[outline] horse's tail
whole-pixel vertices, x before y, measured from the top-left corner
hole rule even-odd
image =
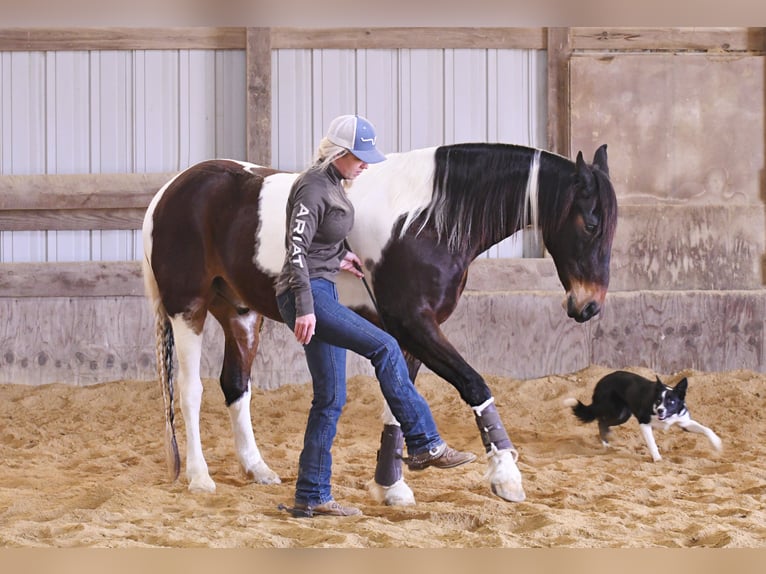
[[[180,459],[174,424],[174,374],[173,363],[174,341],[173,331],[169,317],[162,307],[158,306],[155,311],[156,323],[156,341],[157,365],[163,397],[165,418],[165,444],[167,464],[171,481],[177,480],[180,474]]]
[[[574,414],[581,422],[588,423],[593,421],[596,419],[596,415],[593,410],[592,407],[584,404],[578,400],[573,398],[568,398],[564,400],[564,405],[572,408]]]
[[[174,340],[171,322],[162,302],[156,280],[147,255],[145,255],[142,264],[144,282],[146,294],[152,305],[155,319],[155,343],[157,370],[164,403],[165,425],[165,442],[166,456],[170,480],[176,481],[180,474],[180,459],[176,437],[174,419],[174,371],[173,366]]]

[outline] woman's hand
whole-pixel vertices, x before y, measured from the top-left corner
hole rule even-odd
[[[362,265],[361,261],[356,254],[348,250],[340,264],[340,268],[343,270],[348,271],[355,275],[358,279],[364,277],[364,274],[362,270]]]
[[[312,313],[305,315],[296,318],[294,333],[297,340],[300,344],[305,345],[309,343],[315,332],[316,322],[316,315]]]

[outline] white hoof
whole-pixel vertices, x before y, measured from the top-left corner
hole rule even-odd
[[[383,486],[378,484],[373,480],[368,483],[368,489],[377,503],[392,506],[406,506],[416,504],[413,492],[402,478],[390,486]]]
[[[216,490],[216,485],[209,475],[200,475],[190,479],[188,490],[193,493],[214,493]]]
[[[279,476],[269,468],[267,464],[262,460],[259,461],[246,470],[246,474],[251,477],[256,484],[281,484],[281,480]]]
[[[493,493],[507,501],[516,502],[521,502],[525,500],[526,496],[522,486],[522,479],[521,474],[516,464],[518,457],[518,452],[512,449],[496,450],[493,445],[493,450],[487,454],[489,467],[486,476],[490,481],[490,486]]]

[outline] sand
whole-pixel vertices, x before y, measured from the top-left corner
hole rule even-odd
[[[454,469],[404,473],[418,501],[414,507],[389,507],[376,504],[368,493],[380,432],[381,398],[374,378],[360,375],[349,379],[349,397],[334,447],[334,496],[363,509],[363,517],[296,519],[276,508],[292,502],[299,450],[311,393],[307,384],[291,384],[274,391],[254,391],[251,406],[258,445],[268,464],[282,477],[282,485],[249,484],[235,459],[229,421],[216,380],[206,380],[201,423],[203,446],[217,490],[214,494],[189,494],[184,477],[172,484],[167,477],[162,440],[162,398],[155,382],[120,381],[87,387],[0,385],[0,547],[80,547],[261,548],[346,547],[386,548],[575,547],[585,548],[708,547],[750,548],[766,546],[766,512],[763,503],[766,490],[766,421],[763,414],[766,375],[745,371],[710,373],[688,371],[660,376],[670,384],[687,375],[690,385],[687,402],[695,419],[714,429],[723,441],[724,451],[715,453],[704,436],[673,429],[655,434],[663,460],[653,464],[634,419],[614,430],[611,449],[604,449],[597,438],[597,426],[580,424],[561,403],[569,395],[588,401],[595,381],[610,369],[594,366],[579,372],[525,381],[488,376],[503,421],[519,451],[527,498],[523,503],[507,503],[489,492],[482,445],[471,411],[448,384],[430,373],[418,376],[418,387],[430,403],[443,436],[452,446],[476,452],[479,461]],[[184,450],[183,421],[179,422],[179,442]],[[652,376],[647,369],[633,368],[637,373]]]

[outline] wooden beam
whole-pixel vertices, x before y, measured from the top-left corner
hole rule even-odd
[[[283,27],[271,29],[272,48],[277,49],[398,49],[402,48],[421,49],[462,48],[529,49],[542,50],[546,49],[544,28],[531,28],[411,27],[369,28],[336,28],[316,29]]]
[[[107,27],[105,28],[10,28],[0,29],[0,51],[51,51],[104,50],[158,50],[203,49],[221,50],[230,49],[245,49],[245,29],[240,27],[211,27],[147,28]]]
[[[571,28],[571,41],[572,49],[578,51],[693,51],[718,53],[735,52],[760,52],[766,49],[766,28],[594,28]]]
[[[572,54],[570,28],[549,28],[547,35],[548,96],[548,114],[547,127],[548,149],[569,158],[571,141],[570,132],[570,92],[569,61]]]
[[[248,28],[246,35],[247,113],[247,161],[264,166],[271,166],[272,124],[271,126],[272,104],[271,82],[272,78],[271,62],[272,50],[272,34],[270,28]]]
[[[135,208],[146,209],[151,199],[161,187],[173,177],[175,173],[123,173],[119,174],[61,174],[39,175],[10,175],[0,176],[0,214],[4,211],[37,210],[117,209],[128,209]]]
[[[65,297],[142,296],[144,292],[140,261],[114,261],[112,262],[19,263],[4,263],[0,268],[0,298]]]
[[[46,230],[51,231],[74,230],[136,230],[141,229],[146,208],[124,209],[100,209],[95,209],[39,210],[27,211],[0,211],[0,230],[7,231],[37,231]]]

